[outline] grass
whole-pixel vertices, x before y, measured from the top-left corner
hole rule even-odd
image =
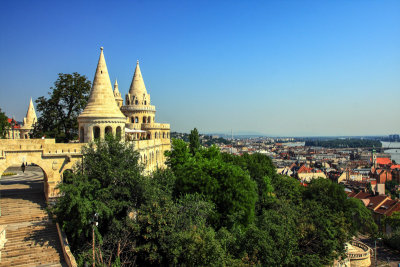
[[[1,175],[3,176],[12,176],[17,174],[18,173],[10,172],[6,172]]]

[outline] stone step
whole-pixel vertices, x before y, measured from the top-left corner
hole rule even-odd
[[[1,211],[0,224],[7,225],[6,232],[7,241],[1,252],[2,254],[0,267],[11,266],[20,266],[18,267],[32,266],[53,267],[66,266],[64,262],[61,246],[55,224],[49,218],[46,208],[46,204],[43,192],[43,178],[40,172],[31,173],[25,172],[25,174],[12,178],[2,177],[0,188],[1,197],[0,202]]]

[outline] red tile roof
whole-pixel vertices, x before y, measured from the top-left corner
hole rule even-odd
[[[377,164],[384,165],[390,165],[392,163],[390,158],[377,158],[376,161]]]
[[[391,207],[385,214],[385,215],[390,216],[395,212],[400,212],[400,201],[398,200],[396,204]]]
[[[380,206],[375,209],[375,212],[383,215],[384,214],[385,214],[394,207],[397,203],[397,201],[391,199],[387,199],[387,200],[383,202]]]
[[[360,191],[360,192],[353,196],[355,198],[360,199],[364,199],[368,198],[372,196],[370,193]]]
[[[389,199],[389,197],[385,195],[378,195],[380,196],[375,196],[370,198],[370,202],[367,207],[370,209],[374,210],[379,207],[382,203],[388,199]]]
[[[14,120],[10,118],[6,119],[9,121],[7,122],[11,124],[13,120],[15,124],[13,128],[15,129],[19,129],[20,127],[20,126],[17,121]]]

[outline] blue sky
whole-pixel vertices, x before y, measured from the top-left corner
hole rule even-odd
[[[316,135],[367,135],[400,133],[400,1],[154,1],[0,1],[0,109],[21,121],[26,112],[29,99],[46,95],[59,73],[81,72],[92,81],[100,51],[98,47],[103,46],[111,81],[118,79],[119,89],[124,96],[127,92],[133,75],[136,60],[140,60],[141,69],[147,89],[157,110],[157,122],[170,122],[172,130],[186,132],[195,127],[202,132],[256,132],[270,135],[293,136]]]

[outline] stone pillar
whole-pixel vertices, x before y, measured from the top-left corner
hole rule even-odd
[[[104,140],[105,134],[105,127],[103,125],[99,125],[100,131],[100,139]]]
[[[93,139],[93,126],[88,126],[86,123],[84,127],[86,131],[84,138],[84,142],[87,143],[91,142]]]

